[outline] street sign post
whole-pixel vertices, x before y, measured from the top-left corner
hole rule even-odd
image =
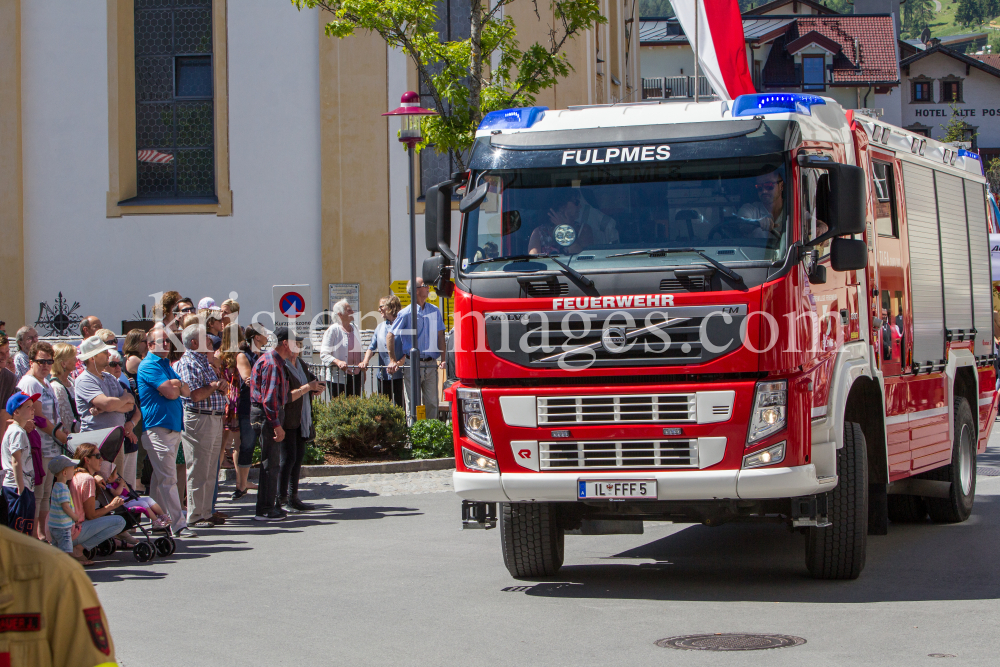
[[[311,290],[310,285],[276,285],[272,287],[273,297],[274,318],[276,326],[284,325],[295,329],[297,334],[309,340],[309,328],[312,317],[311,302]]]

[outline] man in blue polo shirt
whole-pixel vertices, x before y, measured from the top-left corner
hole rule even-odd
[[[425,405],[427,419],[438,419],[438,367],[444,368],[442,353],[445,349],[445,330],[441,313],[436,307],[427,303],[429,288],[418,276],[415,293],[408,280],[407,290],[416,304],[416,315],[413,314],[413,303],[405,307],[396,318],[386,336],[387,351],[390,357],[389,372],[394,373],[403,362],[395,356],[395,342],[397,338],[401,340],[404,358],[409,355],[414,342],[414,333],[416,333],[416,347],[420,355],[419,394],[416,398],[417,405]],[[409,359],[404,386],[404,393],[408,413],[411,413],[411,375],[415,360]]]
[[[187,528],[186,516],[182,509],[177,486],[176,459],[183,426],[183,408],[180,398],[190,396],[190,390],[171,367],[167,357],[170,351],[170,344],[167,331],[159,323],[147,335],[148,353],[139,366],[137,374],[137,383],[143,419],[151,446],[147,453],[153,468],[150,487],[150,496],[159,503],[172,520],[171,528],[176,537],[196,537],[195,533]]]

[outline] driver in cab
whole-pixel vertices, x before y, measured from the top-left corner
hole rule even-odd
[[[740,208],[737,214],[740,218],[757,223],[757,227],[751,229],[748,235],[753,238],[762,238],[773,240],[780,237],[785,225],[785,217],[783,191],[784,182],[781,176],[776,170],[759,176],[755,179],[755,187],[759,201],[745,204]]]
[[[575,254],[594,244],[601,245],[618,243],[618,235],[615,221],[583,201],[578,188],[563,188],[554,192],[555,205],[548,212],[549,222],[538,226],[532,233],[529,242],[529,254]]]

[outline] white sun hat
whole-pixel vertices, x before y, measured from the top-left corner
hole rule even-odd
[[[106,344],[97,336],[93,336],[81,342],[79,353],[77,357],[80,361],[84,361],[104,351],[110,351],[116,349]]]

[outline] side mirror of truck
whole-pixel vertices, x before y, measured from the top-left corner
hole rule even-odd
[[[867,265],[868,257],[868,250],[866,242],[860,239],[840,238],[833,238],[830,251],[831,259],[831,267],[836,271],[855,271],[864,269]]]
[[[430,252],[440,252],[451,260],[455,257],[450,248],[451,236],[451,201],[455,181],[446,181],[428,188],[426,195],[425,220],[425,247]]]
[[[449,273],[451,265],[450,261],[442,255],[438,255],[424,260],[421,274],[424,284],[433,286],[440,297],[449,298],[453,295],[454,285],[450,278]]]
[[[862,168],[835,162],[831,157],[823,155],[799,155],[798,160],[799,167],[826,170],[826,178],[821,179],[820,188],[828,189],[826,193],[817,193],[817,206],[816,217],[827,224],[828,231],[810,241],[808,245],[814,246],[830,238],[863,233],[866,227],[866,182],[865,173]]]
[[[469,191],[461,201],[459,207],[460,212],[465,213],[477,208],[482,204],[488,194],[489,184],[485,181],[477,187]]]

